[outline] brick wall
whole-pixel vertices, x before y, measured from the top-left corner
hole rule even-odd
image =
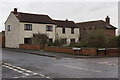
[[[0,35],[0,47],[2,47],[2,37]]]
[[[115,36],[115,29],[106,29],[106,31],[107,35],[111,36]]]
[[[116,56],[114,55],[118,56],[120,53],[120,49],[114,48],[109,48],[106,50],[106,54],[112,56]]]
[[[5,31],[1,31],[3,32],[0,32],[0,47],[4,48],[5,46]]]
[[[96,50],[98,49],[94,48],[82,48],[82,51],[81,49],[80,54],[87,55],[97,55]]]
[[[5,36],[2,36],[2,46],[4,49],[5,45]]]
[[[96,55],[96,49],[94,48],[84,48],[79,51],[73,50],[72,48],[68,48],[54,47],[47,47],[43,50],[48,51],[60,52],[69,53],[76,54],[89,55]]]
[[[79,51],[75,51],[71,49],[73,48],[67,48],[53,47],[47,47],[43,50],[47,51],[60,52],[69,53],[76,54],[89,55],[94,56],[98,54],[100,56],[108,55],[109,56],[118,56],[119,53],[120,55],[120,50],[116,48],[107,48],[105,53],[105,51],[101,51],[97,52],[97,48],[83,48]]]
[[[0,36],[0,47],[4,48],[5,46],[5,36]]]
[[[45,51],[49,51],[60,52],[70,53],[74,53],[75,52],[71,49],[73,48],[68,48],[56,47],[48,47],[48,46],[44,48]]]
[[[21,44],[20,43],[19,48],[24,49],[36,50],[40,50],[42,48],[38,45],[34,45],[26,44]]]
[[[67,53],[74,54],[78,54],[87,55],[91,55],[92,56],[97,55],[97,48],[83,48],[79,51],[75,51],[71,48],[59,47],[55,47],[47,46],[43,49],[46,51],[59,52]],[[119,53],[120,55],[120,49],[114,48],[107,48],[106,51],[106,55],[113,56],[118,56]],[[23,49],[29,49],[36,50],[40,50],[40,46],[38,45],[34,45],[24,44],[20,44],[20,46],[19,47]],[[100,51],[98,55],[100,56],[104,56],[105,54],[104,50],[103,52],[102,50],[101,53]]]

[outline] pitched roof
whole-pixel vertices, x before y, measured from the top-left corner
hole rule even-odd
[[[57,25],[57,27],[70,28],[78,28],[74,22],[72,21],[64,20],[66,21],[62,20],[54,20],[56,25]]]
[[[22,22],[35,23],[48,24],[55,24],[53,20],[47,15],[33,14],[27,13],[17,12],[17,14],[16,14],[13,12],[11,13],[15,14],[19,21]]]
[[[102,20],[98,20],[96,21],[92,21],[84,22],[76,23],[76,25],[80,28],[94,28],[92,27],[96,28],[100,28],[113,29],[117,29],[117,28],[113,26],[110,24],[109,24]]]

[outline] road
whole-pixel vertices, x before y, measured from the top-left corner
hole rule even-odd
[[[59,58],[61,59],[51,57],[41,56],[30,54],[20,52],[10,51],[12,50],[3,49],[2,52],[2,63],[3,61],[2,68],[3,72],[2,73],[2,77],[5,78],[50,78],[48,79],[55,78],[118,78],[118,59],[117,57],[109,58],[89,58],[85,59],[77,58]]]

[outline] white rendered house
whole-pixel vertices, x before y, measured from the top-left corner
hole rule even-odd
[[[32,36],[33,38],[33,34],[37,34],[39,33],[46,34],[51,42],[53,42],[58,38],[62,38],[66,40],[68,44],[72,42],[77,42],[79,39],[79,29],[73,21],[67,21],[53,20],[47,15],[33,14],[29,13],[17,12],[17,10],[15,7],[14,11],[11,12],[5,23],[5,40],[6,38],[5,46],[11,48],[19,48],[19,44],[26,44],[30,42],[31,38]]]

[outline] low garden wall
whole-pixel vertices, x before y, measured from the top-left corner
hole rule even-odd
[[[46,51],[51,51],[58,52],[69,53],[73,53],[75,52],[71,49],[73,48],[69,48],[59,47],[53,46],[55,47],[51,46],[53,47],[47,46],[43,49]]]
[[[25,49],[36,50],[40,50],[42,48],[38,45],[34,45],[28,44],[20,44],[19,47],[21,49]]]
[[[5,46],[5,36],[0,36],[0,47],[4,48]]]
[[[96,50],[98,49],[94,48],[83,48],[80,50],[80,54],[85,55],[97,55]]]
[[[120,49],[116,48],[109,48],[106,50],[106,54],[112,56],[117,55],[115,56],[119,56],[120,54]]]
[[[51,46],[47,46],[43,49],[46,51],[58,52],[67,53],[73,54],[86,55],[94,56],[97,55],[102,56],[106,55],[111,56],[118,56],[119,53],[120,55],[120,49],[116,48],[108,48],[104,51],[98,51],[97,48],[83,48],[79,50],[73,50],[72,48],[62,47]],[[38,45],[34,45],[24,44],[20,44],[19,48],[20,47],[22,49],[29,49],[36,50],[40,50],[41,47]]]

